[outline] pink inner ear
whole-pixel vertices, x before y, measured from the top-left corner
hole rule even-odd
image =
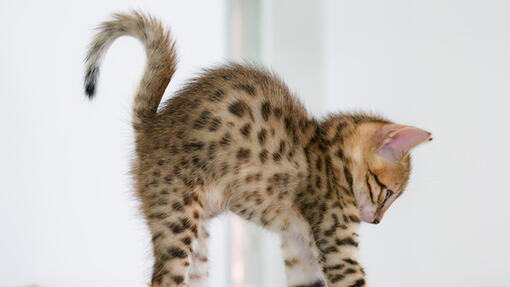
[[[378,133],[379,143],[378,155],[390,161],[398,161],[408,154],[411,149],[420,144],[430,139],[430,133],[420,129],[408,126],[392,124],[388,124],[383,126]]]

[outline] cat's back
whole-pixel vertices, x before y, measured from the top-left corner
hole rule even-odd
[[[306,168],[306,160],[303,150],[306,134],[315,123],[298,100],[293,97],[285,84],[272,74],[255,68],[234,64],[205,71],[201,76],[192,80],[174,97],[168,100],[160,111],[152,133],[153,137],[150,141],[154,143],[158,154],[154,158],[169,157],[174,162],[183,163],[178,168],[181,173],[190,173],[190,178],[200,174],[205,178],[216,178],[229,173],[258,174],[270,170],[278,171],[295,176]]]
[[[189,81],[186,86],[164,104],[157,120],[157,128],[160,132],[169,133],[178,139],[189,139],[196,137],[206,139],[210,137],[216,138],[219,134],[229,133],[233,136],[240,135],[244,140],[253,144],[258,143],[267,143],[275,139],[276,133],[279,133],[279,140],[290,141],[295,144],[301,143],[304,129],[313,123],[313,119],[298,100],[292,95],[286,85],[272,73],[252,67],[235,64],[231,64],[219,68],[207,70],[200,76]]]
[[[188,112],[209,108],[212,112],[226,109],[240,119],[244,114],[241,108],[245,107],[248,116],[253,117],[257,116],[266,122],[273,113],[278,118],[285,116],[300,120],[309,120],[309,116],[300,102],[292,96],[287,86],[277,76],[270,72],[259,68],[237,64],[230,64],[217,68],[205,70],[200,76],[189,81],[184,88],[166,102],[162,111],[161,116],[166,119],[173,116],[178,116]],[[180,122],[186,125],[186,120]]]

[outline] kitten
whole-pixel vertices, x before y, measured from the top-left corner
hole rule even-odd
[[[118,37],[125,35],[133,36],[144,44],[147,55],[146,68],[134,101],[133,124],[135,135],[137,159],[133,169],[137,193],[152,236],[154,259],[152,286],[205,286],[207,279],[207,232],[205,224],[208,220],[228,210],[267,229],[281,234],[287,281],[289,286],[366,286],[365,274],[358,261],[358,227],[361,221],[378,224],[392,202],[402,194],[410,173],[410,149],[430,139],[430,133],[413,127],[395,124],[376,116],[365,114],[334,114],[322,120],[314,119],[274,74],[233,63],[205,71],[201,76],[192,80],[172,98],[160,107],[160,100],[175,70],[176,60],[174,45],[168,33],[157,19],[136,12],[128,14],[117,14],[113,20],[102,24],[90,47],[86,60],[85,92],[90,98],[94,96],[100,61],[110,44]]]

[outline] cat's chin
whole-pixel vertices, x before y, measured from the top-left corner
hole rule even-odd
[[[362,221],[373,224],[378,224],[379,222],[376,215],[376,210],[374,210],[371,208],[361,208],[360,213],[360,217]]]

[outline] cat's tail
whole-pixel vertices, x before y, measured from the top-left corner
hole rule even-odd
[[[169,33],[158,20],[150,16],[145,15],[139,12],[133,11],[131,13],[125,14],[115,14],[113,20],[104,22],[98,27],[99,31],[94,38],[90,45],[85,61],[86,70],[85,74],[84,85],[86,95],[91,99],[94,97],[99,73],[99,67],[102,59],[107,50],[114,40],[119,37],[125,35],[135,37],[143,43],[147,56],[146,67],[137,91],[134,102],[133,115],[133,125],[136,131],[142,131],[152,120],[156,114],[160,102],[166,88],[176,68],[176,58],[174,44],[170,37]]]

